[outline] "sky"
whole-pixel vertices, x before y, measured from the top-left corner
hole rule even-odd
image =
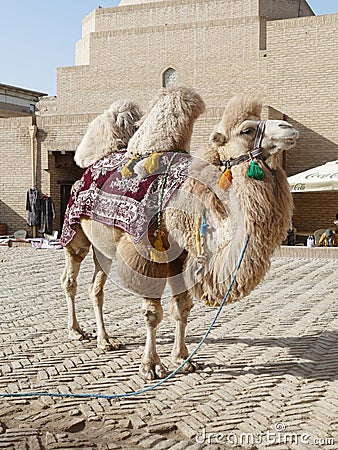
[[[106,7],[111,7],[119,5],[119,0],[0,0],[0,17],[1,21],[0,32],[0,83],[25,88],[52,95],[56,95],[56,87],[57,67],[75,66],[75,46],[77,41],[81,39],[82,21],[87,15],[99,6]],[[307,0],[316,15],[338,13],[338,0]]]

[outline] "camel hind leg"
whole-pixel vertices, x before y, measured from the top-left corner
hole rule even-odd
[[[68,307],[68,327],[69,337],[74,340],[80,340],[90,338],[81,328],[77,320],[75,306],[75,299],[77,287],[77,279],[81,264],[88,253],[90,247],[90,243],[83,233],[79,226],[77,232],[72,241],[64,248],[65,258],[65,267],[61,279],[61,284],[65,293]]]
[[[89,288],[89,293],[93,306],[96,320],[97,330],[97,347],[106,351],[119,349],[120,341],[110,338],[105,328],[103,316],[104,292],[104,287],[111,267],[112,261],[108,258],[104,256],[94,248],[93,252],[93,256],[95,267],[93,278]]]

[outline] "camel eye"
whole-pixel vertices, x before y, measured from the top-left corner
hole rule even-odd
[[[241,134],[244,135],[249,135],[253,133],[254,131],[254,129],[252,128],[248,128],[243,130],[239,133]]]

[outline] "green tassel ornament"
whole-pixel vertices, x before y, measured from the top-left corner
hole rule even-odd
[[[247,174],[248,177],[251,178],[258,180],[264,180],[265,178],[265,174],[261,167],[260,167],[256,161],[252,161],[249,167]]]

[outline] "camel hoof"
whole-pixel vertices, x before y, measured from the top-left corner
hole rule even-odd
[[[168,375],[168,371],[166,367],[161,363],[142,363],[139,369],[139,376],[146,381],[151,381],[155,379],[162,379],[166,377]]]
[[[89,333],[85,332],[80,328],[76,329],[69,330],[69,338],[72,340],[82,341],[86,340],[90,340],[92,337],[93,336]]]
[[[200,369],[200,365],[198,363],[191,360],[184,364],[184,365],[180,370],[180,372],[185,373],[185,374],[192,373]],[[181,365],[185,359],[186,358],[176,358],[172,361],[174,366],[177,367]]]
[[[98,348],[104,351],[111,351],[120,349],[121,343],[118,339],[108,338],[101,338],[103,339],[98,339],[97,344],[97,348]]]

